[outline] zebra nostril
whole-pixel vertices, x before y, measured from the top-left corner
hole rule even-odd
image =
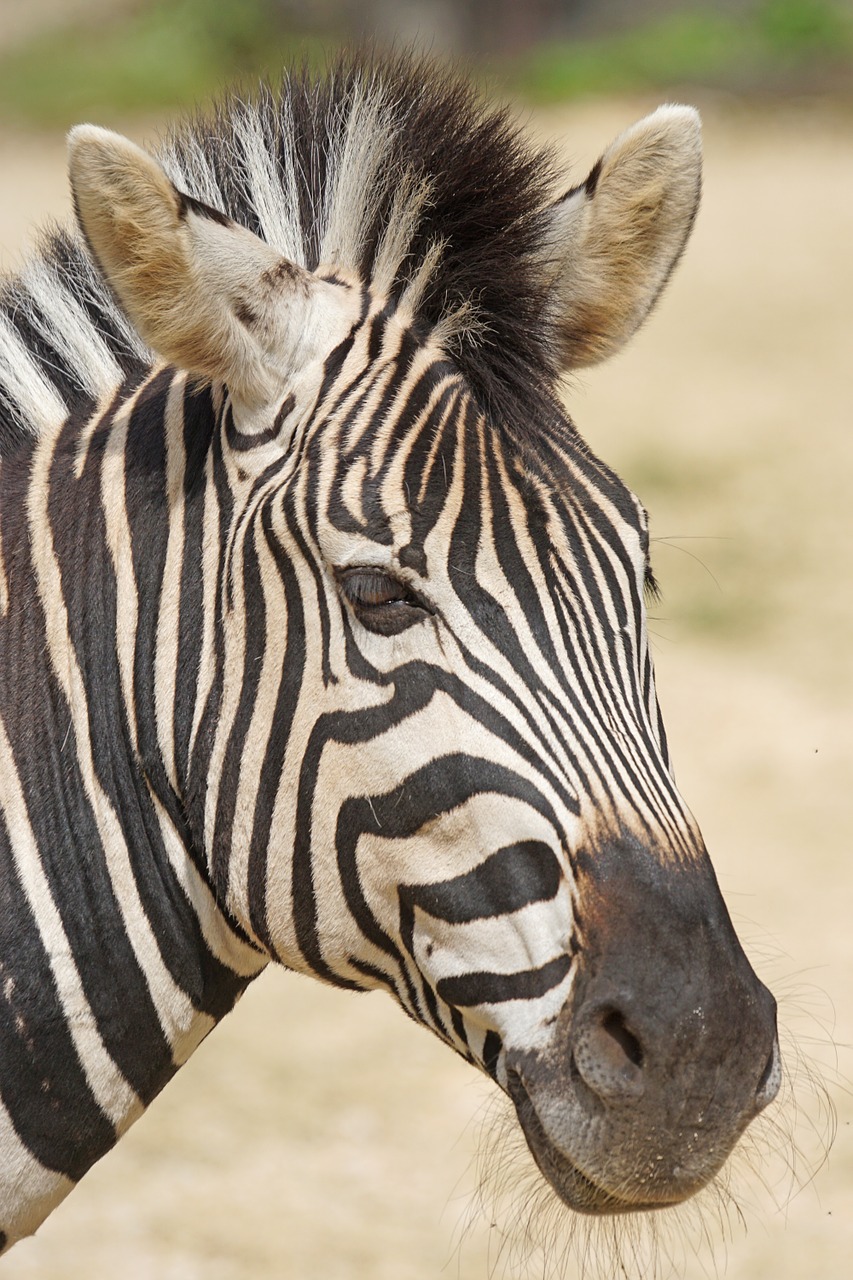
[[[573,1059],[577,1071],[587,1086],[603,1099],[613,1101],[626,1101],[638,1099],[644,1091],[644,1052],[640,1040],[628,1026],[624,1016],[619,1009],[609,1006],[597,1010],[584,1020],[574,1038]]]
[[[778,1039],[774,1038],[772,1049],[757,1087],[756,1096],[756,1103],[759,1110],[763,1109],[773,1101],[778,1094],[782,1079],[781,1060]]]
[[[628,1029],[623,1016],[618,1010],[611,1010],[604,1017],[602,1021],[602,1029],[621,1049],[628,1060],[636,1067],[642,1068],[644,1055],[639,1041],[633,1033]]]

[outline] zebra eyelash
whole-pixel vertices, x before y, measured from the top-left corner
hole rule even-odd
[[[392,573],[374,566],[353,566],[337,572],[337,581],[342,594],[349,604],[358,621],[370,632],[387,636],[397,635],[434,613],[420,596]]]
[[[640,529],[641,547],[644,557],[644,569],[643,592],[647,604],[658,604],[662,598],[662,592],[651,564],[650,547],[649,516],[647,510],[639,500],[635,498],[640,518]]]
[[[644,574],[644,593],[647,603],[654,604],[660,603],[662,599],[662,591],[651,565],[649,561],[647,561]]]

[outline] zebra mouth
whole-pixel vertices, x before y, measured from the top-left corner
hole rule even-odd
[[[563,1202],[572,1210],[591,1215],[610,1215],[634,1213],[662,1209],[680,1202],[684,1196],[662,1197],[655,1200],[627,1199],[603,1187],[582,1171],[550,1138],[517,1070],[509,1069],[508,1074],[508,1090],[528,1146],[540,1171]]]

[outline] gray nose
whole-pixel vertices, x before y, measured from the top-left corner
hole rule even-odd
[[[652,1029],[641,1027],[640,1020],[625,1012],[615,1003],[605,1001],[577,1011],[571,1041],[572,1069],[591,1092],[606,1105],[617,1106],[640,1101],[649,1082],[659,1087],[666,1082],[653,1079],[662,1072],[663,1063],[668,1055],[657,1052]],[[754,1101],[755,1115],[777,1096],[781,1081],[781,1060],[777,1038],[774,1034],[770,1053],[756,1086]]]

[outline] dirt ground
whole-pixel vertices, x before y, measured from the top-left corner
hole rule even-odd
[[[770,1115],[782,1154],[775,1167],[740,1162],[735,1188],[747,1226],[732,1211],[726,1228],[713,1208],[674,1227],[675,1275],[690,1280],[724,1271],[733,1280],[844,1280],[853,1256],[853,1102],[843,1080],[853,1076],[853,786],[853,685],[851,659],[853,558],[851,377],[853,156],[851,120],[824,110],[796,108],[755,113],[716,101],[705,107],[707,162],[704,207],[685,262],[655,316],[626,353],[566,391],[573,414],[594,447],[633,483],[652,511],[656,567],[666,595],[653,624],[660,689],[679,783],[698,816],[739,929],[758,969],[780,997],[783,1023],[803,1054],[820,1065],[837,1111],[838,1134],[828,1161],[809,1182],[823,1120],[793,1048],[787,1050],[795,1086]],[[379,995],[353,997],[283,973],[267,973],[109,1158],[96,1168],[33,1239],[17,1247],[2,1265],[3,1280],[264,1280],[483,1280],[490,1273],[521,1278],[525,1269],[500,1248],[502,1218],[487,1213],[458,1241],[475,1175],[471,1167],[479,1127],[490,1128],[492,1088]],[[29,225],[66,208],[62,140],[0,135],[0,263],[15,262]],[[611,135],[654,103],[618,102],[535,116],[530,123],[545,136],[570,139],[577,177]],[[784,1166],[790,1128],[795,1131],[797,1195],[763,1189]],[[583,1247],[551,1246],[558,1273],[577,1275]],[[604,1263],[605,1280],[623,1273]],[[536,1254],[529,1274],[543,1275]]]

